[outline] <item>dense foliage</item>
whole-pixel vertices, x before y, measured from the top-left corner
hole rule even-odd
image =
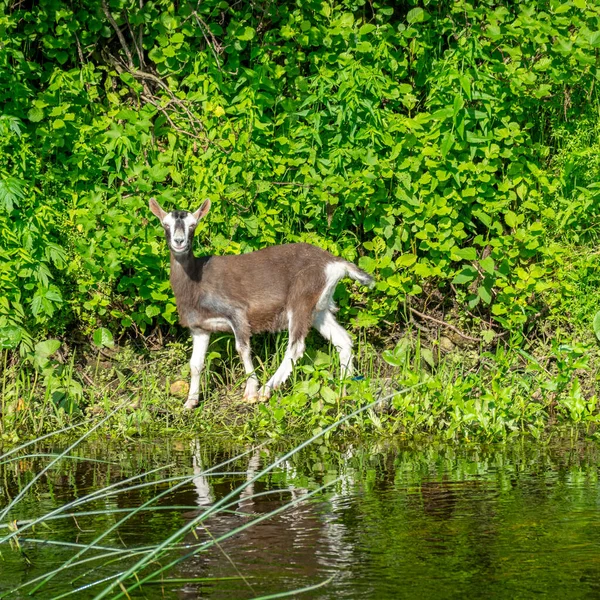
[[[378,277],[377,289],[367,297],[341,295],[342,310],[363,306],[355,315],[356,326],[398,320],[411,300],[420,306],[437,289],[456,299],[465,316],[486,319],[487,341],[501,328],[521,333],[546,306],[554,307],[570,288],[552,289],[570,244],[592,241],[599,222],[596,135],[582,141],[578,131],[596,132],[600,3],[586,0],[505,3],[490,0],[425,3],[367,2],[363,0],[256,2],[145,0],[2,0],[0,22],[0,329],[2,346],[30,348],[34,339],[76,327],[86,335],[103,325],[114,331],[146,331],[152,324],[177,321],[167,278],[168,251],[146,206],[152,194],[168,207],[195,208],[208,195],[214,208],[199,231],[197,252],[238,253],[285,241],[310,241],[354,261]]]

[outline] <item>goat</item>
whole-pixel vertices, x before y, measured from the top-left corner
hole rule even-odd
[[[336,257],[324,250],[306,243],[294,243],[269,247],[242,255],[209,256],[195,257],[191,248],[197,223],[209,212],[211,201],[207,199],[194,213],[178,210],[166,213],[153,197],[148,207],[163,225],[170,252],[170,282],[175,296],[180,323],[191,330],[193,341],[190,390],[185,408],[192,409],[198,404],[201,372],[212,332],[225,331],[234,333],[236,349],[240,356],[247,376],[244,399],[251,401],[270,397],[272,391],[282,385],[290,376],[294,364],[304,353],[306,337],[312,325],[335,346],[339,354],[342,376],[352,374],[352,338],[335,320],[333,296],[337,284],[343,277],[349,277],[365,285],[372,286],[374,279],[351,262]],[[283,361],[273,376],[260,390],[251,355],[250,340],[252,333],[274,332],[288,329],[289,340]]]

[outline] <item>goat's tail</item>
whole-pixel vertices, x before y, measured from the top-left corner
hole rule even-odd
[[[352,263],[350,262],[346,262],[346,268],[347,276],[356,281],[366,286],[371,287],[374,285],[375,281],[373,277],[369,274]]]
[[[334,313],[337,309],[333,300],[333,294],[338,283],[341,279],[348,277],[370,287],[374,284],[374,278],[370,275],[352,263],[342,259],[337,259],[327,265],[325,273],[326,277],[325,286],[317,302],[316,307],[317,310],[329,310]]]

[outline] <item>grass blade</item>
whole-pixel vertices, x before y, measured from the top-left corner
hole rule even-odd
[[[78,445],[86,438],[113,416],[117,412],[127,404],[123,402],[110,413],[79,438],[70,446],[66,450],[60,454],[38,473],[34,477],[17,495],[0,514],[0,521],[2,521],[10,511],[24,496],[29,489],[53,466],[57,463],[73,449]],[[0,544],[7,540],[3,539],[0,540]]]
[[[327,433],[355,416],[372,408],[379,403],[426,385],[427,382],[421,382],[385,396],[381,396],[372,402],[360,407],[319,432],[281,457],[240,486],[228,494],[199,516],[173,534],[157,547],[155,551],[144,557],[134,565],[120,578],[116,580],[95,596],[94,600],[100,600],[121,584],[132,575],[138,572],[159,555],[163,553],[164,548],[183,536],[188,531],[205,520],[211,515],[217,512],[219,508],[231,500],[247,487],[287,460],[292,456]],[[138,587],[143,580],[139,581],[126,591],[128,592]],[[123,591],[115,597],[123,597]],[[169,564],[168,568],[177,562]]]
[[[327,579],[317,584],[284,592],[281,592],[264,596],[257,597],[252,600],[269,600],[294,596],[298,594],[315,590],[325,586],[329,584],[334,578],[333,575]]]

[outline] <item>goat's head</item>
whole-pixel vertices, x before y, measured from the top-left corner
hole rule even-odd
[[[208,212],[210,208],[210,201],[208,198],[198,210],[193,213],[178,210],[166,213],[154,198],[150,198],[149,207],[152,213],[157,216],[164,228],[167,242],[171,251],[176,255],[182,255],[191,252],[193,238],[196,227],[198,223]]]

